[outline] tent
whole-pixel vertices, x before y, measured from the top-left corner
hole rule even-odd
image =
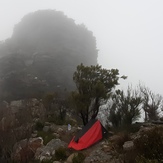
[[[72,148],[76,150],[81,150],[87,148],[92,145],[99,141],[105,137],[106,137],[108,132],[107,131],[102,125],[100,121],[95,119],[91,119],[82,129],[76,136],[74,136],[70,143],[69,142],[68,148]]]

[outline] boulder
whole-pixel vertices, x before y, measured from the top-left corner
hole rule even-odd
[[[38,148],[42,146],[43,144],[43,139],[40,137],[36,138],[30,138],[29,141],[26,139],[24,139],[18,142],[14,145],[13,150],[12,157],[14,161],[18,162],[22,162],[22,163],[27,161],[33,158],[35,153],[37,149]]]
[[[36,137],[38,138],[30,138],[28,142],[28,145],[31,150],[35,153],[37,149],[43,146],[43,139],[40,137]]]
[[[123,148],[125,151],[128,151],[133,149],[134,148],[134,144],[133,141],[128,141],[124,143]]]
[[[35,159],[42,161],[45,160],[49,160],[51,159],[54,154],[55,156],[55,150],[56,150],[61,147],[65,147],[67,144],[59,139],[53,139],[45,146],[40,147],[42,148],[38,148],[35,154]]]
[[[110,162],[112,160],[112,156],[110,154],[106,153],[102,150],[101,149],[97,149],[97,150],[92,151],[89,156],[85,158],[84,163],[88,163],[99,162]]]
[[[72,159],[76,156],[78,156],[78,153],[72,153],[67,159],[67,163],[73,163]]]

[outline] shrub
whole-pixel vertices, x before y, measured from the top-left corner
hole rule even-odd
[[[36,130],[41,131],[42,131],[42,130],[44,126],[44,124],[43,123],[38,121],[37,123],[36,121],[35,128]]]
[[[114,137],[112,141],[114,146],[117,150],[119,150],[123,148],[123,144],[127,141],[131,140],[129,133],[125,132],[120,132],[122,133],[118,133],[116,137],[115,135],[115,139]]]
[[[55,159],[58,160],[65,160],[67,157],[66,153],[66,149],[63,147],[58,148],[55,152]]]
[[[72,162],[73,163],[83,163],[85,158],[84,154],[80,153],[77,154],[77,155],[73,157]]]
[[[134,143],[135,147],[139,157],[154,161],[155,159],[159,161],[157,162],[161,162],[163,159],[163,127],[161,126],[157,127],[155,127],[151,129],[140,134],[140,137],[135,140]]]
[[[55,138],[55,137],[52,132],[48,131],[50,132],[39,131],[37,135],[43,138],[44,145],[45,145],[50,141]]]

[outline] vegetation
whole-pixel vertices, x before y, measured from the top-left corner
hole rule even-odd
[[[148,88],[144,86],[140,86],[140,90],[142,94],[143,102],[143,109],[145,113],[145,121],[154,121],[159,119],[160,118],[159,114],[162,109],[163,109],[163,104],[162,106],[163,101],[162,100],[162,96],[158,95],[160,94],[155,94]]]
[[[46,108],[47,120],[50,122],[54,122],[52,123],[63,125],[65,122],[66,113],[68,108],[67,101],[66,93],[63,92],[62,95],[59,96],[59,93],[47,93],[43,98],[43,103]]]
[[[120,78],[126,78],[125,76],[119,77],[119,71],[116,69],[107,70],[98,65],[94,66],[85,66],[81,64],[77,66],[77,70],[75,72],[73,76],[73,79],[76,85],[77,89],[77,91],[72,92],[72,100],[73,106],[76,110],[76,111],[83,121],[83,123],[85,126],[88,122],[90,118],[94,118],[97,116],[99,109],[100,103],[102,99],[106,99],[111,94],[112,90],[115,86],[119,84],[118,82]]]
[[[113,94],[111,98],[112,100],[112,104],[110,108],[109,109],[109,116],[108,118],[110,122],[111,122],[114,127],[127,126],[131,125],[132,123],[140,118],[141,111],[140,107],[142,103],[142,99],[140,95],[140,93],[138,93],[138,90],[132,90],[132,88],[130,87],[128,87],[127,92],[125,95],[124,91],[118,90],[116,90],[114,94]]]
[[[83,25],[76,25],[73,20],[64,15],[63,13],[52,10],[44,10],[35,12],[25,16],[15,27],[12,37],[4,42],[0,43],[0,119],[0,162],[13,162],[12,158],[13,146],[21,140],[30,138],[34,130],[38,130],[37,135],[43,138],[45,146],[51,140],[58,136],[62,139],[67,141],[74,133],[63,131],[60,136],[49,131],[43,131],[45,121],[59,125],[67,124],[80,124],[76,116],[80,117],[85,126],[90,119],[96,117],[102,104],[109,102],[108,109],[108,123],[116,134],[116,139],[112,142],[112,146],[118,155],[124,154],[124,162],[143,163],[160,163],[163,159],[163,127],[158,126],[138,134],[141,134],[134,139],[134,148],[130,151],[123,151],[123,143],[132,139],[133,133],[139,130],[141,124],[132,124],[140,118],[142,110],[145,114],[145,122],[156,121],[160,119],[160,114],[163,110],[163,97],[154,93],[149,88],[140,85],[138,89],[133,90],[132,87],[128,87],[127,91],[115,89],[121,78],[126,80],[126,76],[120,76],[118,69],[112,69],[108,70],[97,64],[97,57],[96,40],[92,33]],[[64,160],[68,157],[66,148],[61,147],[55,151],[55,156],[51,160],[43,161],[47,163],[56,160]],[[29,156],[29,152],[26,146],[23,155],[21,158],[25,162],[30,162],[35,157],[32,150]],[[73,163],[82,163],[86,157],[80,152],[72,158]],[[36,103],[29,99],[33,97],[39,99]],[[67,114],[77,119],[66,119]],[[16,105],[12,105],[15,101],[20,99],[20,101],[16,101]],[[70,92],[70,98],[66,98]],[[121,132],[117,134],[118,129]],[[38,163],[38,160],[33,161]]]
[[[58,148],[55,152],[55,159],[58,160],[65,160],[67,158],[66,149],[67,148],[62,147]]]
[[[163,148],[163,127],[161,126],[159,127],[153,127],[153,129],[148,130],[140,135],[140,137],[135,140],[134,143],[136,150],[138,153],[138,155],[140,158],[143,157],[150,160],[158,160],[156,161],[161,162],[163,159],[163,152],[162,154]]]
[[[36,122],[35,126],[35,130],[39,131],[43,131],[42,130],[44,126],[45,125],[41,122],[40,121]]]
[[[78,154],[74,156],[72,160],[72,163],[83,163],[85,158],[84,154],[80,152],[78,153],[76,153]]]

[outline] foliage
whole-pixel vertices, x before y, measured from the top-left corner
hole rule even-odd
[[[50,131],[46,132],[42,131],[38,131],[37,136],[38,134],[38,136],[43,138],[43,141],[44,145],[45,145],[53,139],[56,137],[52,134],[54,133]]]
[[[47,93],[43,98],[43,102],[44,106],[48,109],[46,110],[51,110],[51,106],[54,101],[54,98],[58,97],[57,96],[57,94],[53,93]]]
[[[72,160],[72,163],[83,163],[85,158],[84,154],[80,152],[81,153],[76,153],[78,154],[74,156]]]
[[[67,157],[66,152],[66,148],[62,147],[58,148],[55,152],[55,159],[58,160],[65,160]]]
[[[39,121],[37,122],[36,122],[35,126],[35,130],[42,131],[42,130],[44,126],[45,125],[41,122]]]
[[[163,127],[161,126],[157,127],[153,127],[152,129],[145,131],[139,135],[141,136],[137,138],[134,142],[135,147],[138,153],[139,158],[140,157],[143,157],[150,160],[158,160],[158,162],[162,162],[160,161],[163,160],[163,152],[162,154],[163,148]]]
[[[142,102],[141,96],[140,95],[137,90],[132,90],[132,88],[130,87],[128,87],[127,92],[125,95],[124,91],[118,90],[116,90],[114,94],[113,94],[111,98],[112,102],[112,104],[109,109],[109,116],[108,118],[110,122],[111,122],[114,127],[124,126],[133,124],[131,123],[133,122],[139,118],[140,118],[140,114],[141,114],[140,110],[140,106]]]
[[[94,66],[85,66],[81,64],[77,66],[77,70],[75,72],[73,76],[73,79],[76,85],[78,91],[72,92],[72,98],[73,106],[76,110],[78,114],[78,115],[82,118],[84,126],[86,124],[90,118],[94,118],[96,117],[98,113],[101,100],[107,98],[110,93],[115,86],[119,84],[118,81],[120,79],[119,75],[119,71],[116,69],[107,70],[98,65]],[[125,78],[124,76],[120,78]]]
[[[159,113],[163,108],[163,100],[162,96],[158,94],[154,94],[150,89],[144,86],[141,86],[140,84],[140,90],[142,94],[143,100],[143,107],[145,114],[145,121],[149,121],[158,120],[159,118]]]
[[[50,122],[52,122],[56,124],[63,125],[65,121],[67,105],[66,96],[65,92],[64,94],[63,92],[62,96],[57,93],[47,93],[43,98],[43,103],[44,105],[47,109],[47,120]]]

